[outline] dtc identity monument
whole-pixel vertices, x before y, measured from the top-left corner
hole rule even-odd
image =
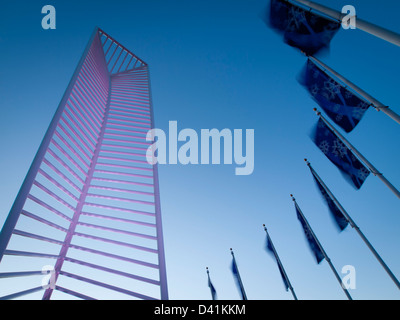
[[[21,298],[26,299],[67,299],[72,298],[95,299],[168,299],[158,180],[157,165],[150,165],[146,159],[146,151],[150,143],[146,141],[146,134],[154,125],[148,65],[103,31],[96,27],[41,144],[1,231],[0,238],[0,294],[3,299]]]

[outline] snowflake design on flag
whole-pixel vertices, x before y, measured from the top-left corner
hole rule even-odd
[[[335,104],[333,107],[333,111],[336,113],[338,113],[341,107],[340,104]]]
[[[291,31],[295,31],[299,29],[301,25],[306,23],[305,11],[302,10],[298,8],[292,7],[290,10],[289,16],[290,16],[288,23],[288,30]]]
[[[345,98],[348,99],[352,98],[354,96],[350,91],[346,90],[345,94]]]
[[[364,181],[368,176],[370,173],[370,171],[364,167],[360,168],[357,172],[357,176],[360,180]]]
[[[320,74],[319,70],[313,70],[313,78],[316,79],[320,76]]]
[[[322,141],[319,145],[319,147],[324,154],[327,155],[329,151],[330,147],[329,143],[326,140]]]
[[[340,90],[341,86],[336,82],[332,79],[330,79],[324,82],[324,87],[326,95],[327,98],[333,100],[336,96],[340,94]]]
[[[326,129],[326,127],[323,121],[319,120],[321,121],[318,121],[317,126],[319,129]]]
[[[356,120],[361,120],[361,119],[365,112],[368,107],[368,103],[367,105],[365,102],[361,102],[352,110],[352,114],[353,118],[358,119]]]
[[[332,148],[332,153],[338,157],[343,158],[347,155],[347,151],[348,151],[347,147],[345,146],[343,142],[338,139],[335,139]]]
[[[337,114],[335,120],[336,118],[337,123],[338,122],[342,121],[343,117],[343,115],[341,114]]]
[[[318,23],[318,19],[320,19],[315,15],[311,15],[311,18],[310,16],[309,20],[312,25],[314,25]]]
[[[310,91],[310,92],[312,96],[316,96],[318,94],[319,90],[319,88],[317,84],[315,84],[311,86]]]

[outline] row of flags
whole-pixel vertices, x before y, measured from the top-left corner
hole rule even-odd
[[[307,90],[312,98],[322,109],[332,122],[348,133],[353,131],[371,106],[382,111],[400,124],[400,117],[395,113],[320,61],[315,56],[323,51],[328,50],[332,39],[341,27],[341,21],[303,7],[296,0],[271,0],[269,11],[264,19],[267,25],[279,33],[287,44],[298,49],[307,56],[307,61],[298,80],[301,85]],[[400,198],[400,192],[356,149],[340,133],[322,114],[315,109],[319,118],[311,138],[324,155],[336,166],[343,175],[356,189],[360,189],[371,173],[380,178],[396,196]],[[309,162],[305,159],[318,189],[339,231],[343,231],[349,225],[355,230],[396,285],[400,290],[400,283],[360,229],[313,168]],[[296,215],[304,232],[309,247],[313,253],[318,264],[326,260],[348,299],[352,299],[347,289],[342,284],[341,279],[331,261],[293,196],[292,197],[295,207]],[[266,250],[274,256],[286,290],[290,290],[294,299],[298,300],[296,294],[264,224],[266,235]],[[247,301],[247,298],[232,249],[232,273],[242,299]],[[217,292],[210,279],[209,272],[207,268],[208,282],[213,300],[217,299]]]
[[[239,271],[235,257],[232,248],[230,249],[232,257],[231,270],[237,287],[241,298],[243,300],[248,300],[247,297],[242,280],[241,279]],[[217,300],[217,293],[215,288],[211,281],[208,268],[207,266],[206,271],[207,269],[208,282],[208,286],[210,289],[212,300]]]
[[[305,2],[301,0],[271,0],[269,12],[265,20],[268,25],[282,35],[285,43],[298,49],[307,56],[307,61],[298,80],[301,85],[307,90],[312,98],[322,109],[332,122],[348,133],[353,131],[371,106],[384,113],[400,124],[400,116],[316,58],[321,51],[328,50],[332,39],[341,27],[340,14],[334,16],[330,14],[331,10],[309,1]],[[314,108],[319,118],[311,138],[324,155],[336,166],[343,175],[356,189],[360,189],[371,172],[377,177],[400,199],[400,192],[318,111]],[[344,230],[349,224],[354,228],[396,285],[400,290],[400,283],[358,227],[312,167],[310,163],[306,160],[317,186],[333,217],[340,231]],[[340,283],[341,281],[335,269],[301,211],[297,203],[293,197],[295,205],[297,216],[302,226],[310,247],[314,254],[318,264],[325,258]],[[348,298],[352,299],[349,294],[342,286]],[[371,28],[367,32],[376,35]],[[385,34],[395,35],[392,31]],[[312,11],[318,7],[320,11]],[[400,35],[395,36],[399,39]]]
[[[362,119],[365,113],[371,106],[383,111],[396,121],[399,122],[400,117],[392,111],[388,112],[388,107],[384,106],[355,85],[324,64],[315,57],[323,51],[328,50],[332,39],[341,27],[341,22],[319,12],[303,8],[297,1],[277,0],[271,0],[269,11],[266,15],[265,20],[266,24],[281,35],[285,43],[298,49],[307,56],[307,61],[299,77],[298,81],[309,93],[312,98],[322,109],[331,121],[337,125],[347,133],[351,133]],[[316,112],[320,117],[311,138],[317,146],[325,155],[340,171],[343,175],[356,189],[360,189],[371,172],[383,181],[396,196],[400,199],[400,192],[341,135],[338,130],[323,117],[320,112]]]
[[[305,159],[317,188],[330,213],[337,228],[341,231],[345,230],[349,224],[358,234],[390,277],[396,286],[400,289],[400,282],[392,272],[368,240],[354,221],[343,207],[311,165],[309,161]],[[324,260],[326,260],[347,298],[352,301],[350,293],[342,283],[342,281],[331,260],[311,227],[293,195],[291,195],[294,204],[296,215],[304,234],[309,247],[314,256],[316,263],[319,264]],[[269,234],[265,225],[263,225],[266,235],[265,250],[270,253],[276,262],[286,291],[290,290],[295,300],[298,299],[291,283]],[[245,290],[233,251],[230,248],[232,256],[231,270],[240,296],[242,300],[247,300],[247,296]],[[207,267],[208,285],[211,292],[211,296],[213,300],[217,300],[217,291],[211,281],[208,268]]]

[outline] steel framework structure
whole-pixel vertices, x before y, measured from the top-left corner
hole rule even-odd
[[[0,294],[3,299],[68,299],[72,298],[91,299],[168,299],[166,272],[162,228],[157,165],[150,165],[146,160],[146,151],[149,145],[145,135],[154,125],[148,65],[102,30],[96,27],[48,129],[0,233]]]

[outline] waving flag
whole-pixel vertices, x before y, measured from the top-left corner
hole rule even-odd
[[[310,230],[308,225],[304,219],[302,214],[300,212],[298,207],[296,203],[295,202],[295,206],[297,217],[301,224],[303,229],[310,248],[314,254],[315,257],[318,264],[324,259],[324,255],[319,246],[316,240],[313,235],[312,231]]]
[[[274,249],[273,246],[272,242],[270,238],[267,233],[266,240],[266,249],[271,253],[272,253],[277,263],[282,279],[283,280],[286,291],[288,291],[289,287],[288,281],[287,281],[284,270],[283,270],[281,265],[278,261],[278,258]]]
[[[337,206],[326,190],[323,186],[319,181],[314,172],[312,168],[310,167],[311,172],[324,200],[325,200],[328,206],[330,212],[340,231],[343,231],[348,225],[348,221],[345,217],[341,211]]]
[[[291,195],[294,202],[298,220],[299,220],[302,226],[310,247],[314,254],[318,264],[325,258],[335,276],[341,287],[349,300],[352,300],[352,298],[345,286],[343,286],[342,280],[335,268],[331,260],[326,253],[311,228],[301,210],[298,206],[295,198]]]
[[[211,292],[212,300],[217,300],[217,294],[215,288],[212,283],[210,277],[208,268],[207,267],[208,283],[208,287],[209,287]]]
[[[338,22],[326,19],[309,11],[307,11],[287,1],[281,0],[271,0],[269,14],[267,14],[266,21],[267,25],[274,29],[283,35],[284,41],[289,45],[297,48],[309,55],[313,55],[320,51],[321,49],[328,48],[333,37],[339,29],[340,25]]]
[[[236,261],[234,256],[233,251],[231,251],[232,257],[232,262],[231,269],[236,283],[241,295],[242,300],[247,300],[247,298],[239,272],[237,266]]]
[[[320,117],[314,135],[312,138],[317,146],[336,167],[341,171],[345,178],[349,179],[356,189],[360,189],[365,180],[369,176],[370,172],[354,155],[347,147],[325,123]]]
[[[312,61],[309,58],[301,76],[299,82],[308,90],[312,97],[321,107],[333,122],[334,122],[347,132],[351,131],[355,128],[366,112],[370,105],[337,82],[321,69]]]

